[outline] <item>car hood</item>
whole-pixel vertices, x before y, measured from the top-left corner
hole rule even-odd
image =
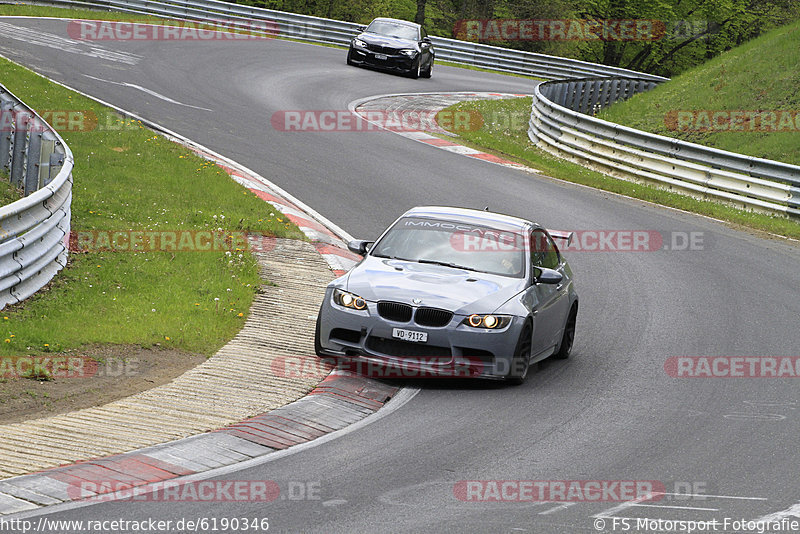
[[[416,48],[416,41],[411,39],[407,39],[392,37],[370,33],[362,33],[356,37],[370,44],[383,46],[397,49],[406,48]]]
[[[525,288],[525,280],[521,278],[513,278],[458,269],[442,266],[367,256],[360,264],[349,272],[344,289],[356,294],[369,301],[386,300],[405,303],[416,306],[432,307],[446,309],[459,314],[490,313]],[[418,298],[422,302],[413,302]]]

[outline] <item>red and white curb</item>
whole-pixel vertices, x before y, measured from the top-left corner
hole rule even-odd
[[[327,225],[320,222],[316,213],[310,214],[308,208],[304,206],[298,206],[295,200],[288,198],[274,186],[255,173],[237,165],[233,166],[231,161],[215,153],[193,144],[187,146],[198,155],[215,163],[231,176],[236,181],[263,200],[281,212],[303,232],[326,261],[337,276],[341,276],[351,269],[362,258],[346,249],[346,244],[341,237],[333,232]]]
[[[530,167],[433,135],[424,130],[407,128],[397,129],[386,126],[369,118],[368,112],[372,109],[390,109],[394,112],[401,113],[404,109],[402,102],[398,104],[397,100],[406,101],[412,110],[421,111],[427,114],[434,114],[444,108],[456,103],[468,100],[502,99],[527,97],[532,95],[525,94],[482,92],[447,92],[445,93],[403,93],[376,95],[351,102],[348,107],[351,112],[357,115],[363,120],[380,128],[412,140],[447,151],[495,164],[528,172],[539,172]],[[437,133],[452,135],[444,130],[438,129]]]

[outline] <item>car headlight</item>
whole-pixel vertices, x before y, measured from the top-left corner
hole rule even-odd
[[[361,311],[367,309],[367,302],[362,298],[354,294],[337,289],[335,289],[333,295],[333,299],[336,304],[348,308]]]
[[[400,54],[405,55],[409,57],[412,57],[417,54],[417,51],[413,49],[403,49],[399,51]]]
[[[462,324],[475,328],[501,329],[507,326],[511,320],[511,316],[503,315],[496,315],[490,314],[486,315],[474,314],[465,318],[462,322]]]
[[[360,48],[366,48],[366,42],[357,38],[353,40],[353,45]]]

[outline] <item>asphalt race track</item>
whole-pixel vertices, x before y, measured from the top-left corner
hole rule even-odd
[[[358,238],[371,238],[405,209],[424,203],[484,208],[533,219],[550,228],[595,231],[636,230],[659,231],[670,245],[671,236],[700,231],[703,245],[696,250],[637,252],[575,252],[569,255],[581,297],[576,343],[571,360],[546,362],[519,388],[440,380],[415,382],[422,392],[395,412],[341,437],[238,472],[221,475],[224,480],[274,479],[282,488],[313,488],[311,499],[297,492],[269,504],[246,502],[111,502],[49,514],[50,519],[94,519],[269,518],[270,532],[514,532],[561,533],[596,532],[596,515],[607,516],[604,531],[612,532],[612,516],[693,520],[753,519],[786,509],[800,501],[800,480],[797,476],[797,437],[800,432],[800,393],[792,378],[672,378],[663,369],[668,358],[676,356],[799,356],[800,338],[800,251],[796,245],[733,229],[710,220],[460,156],[385,132],[279,132],[270,126],[270,116],[279,110],[344,110],[355,99],[394,92],[481,91],[531,93],[531,80],[436,65],[431,80],[418,80],[346,66],[344,50],[278,40],[159,41],[68,43],[47,35],[67,39],[66,22],[0,18],[0,53],[41,73],[163,125],[259,172]],[[461,480],[660,481],[667,492],[703,494],[704,498],[669,495],[648,505],[619,508],[620,502],[464,502],[453,495]],[[75,181],[80,181],[82,155],[76,154]],[[36,29],[37,39],[28,38],[22,28]]]

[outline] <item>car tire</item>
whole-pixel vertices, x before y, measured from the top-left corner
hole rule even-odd
[[[315,330],[314,341],[315,354],[321,358],[325,356],[322,352],[322,347],[320,342],[321,320],[321,310],[317,317],[316,322]]]
[[[418,58],[414,65],[412,65],[412,69],[409,71],[409,75],[412,79],[416,79],[420,77],[421,71],[421,58]]]
[[[347,65],[354,66],[355,66],[355,64],[352,59],[352,50],[349,50],[347,56]]]
[[[523,384],[527,376],[530,365],[529,363],[530,359],[532,327],[530,322],[526,322],[518,341],[511,363],[511,367],[505,378],[506,382],[512,385],[519,385]]]
[[[420,76],[424,78],[431,78],[432,74],[433,63],[435,62],[431,58],[428,68],[420,73]]]
[[[574,341],[577,312],[577,304],[574,304],[571,309],[566,323],[564,329],[561,342],[558,351],[552,355],[553,359],[562,360],[568,359],[571,353]]]

